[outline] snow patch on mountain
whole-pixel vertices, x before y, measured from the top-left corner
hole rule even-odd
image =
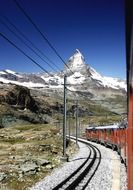
[[[103,77],[103,81],[106,80],[107,85],[110,85],[110,87],[119,89],[120,88],[125,89],[127,92],[127,88],[126,81],[119,81],[119,79],[110,77]]]
[[[49,84],[53,83],[59,85],[63,84],[63,78],[62,78],[57,75],[53,76],[52,77],[50,76],[44,77],[46,76],[41,76],[41,77],[45,82]]]
[[[82,84],[85,79],[85,75],[84,77],[80,72],[75,72],[74,74],[68,77],[67,78],[67,82],[72,85]]]
[[[121,88],[127,90],[126,82],[124,81],[120,81],[119,79],[110,77],[103,76],[98,73],[92,68],[90,68],[91,72],[90,70],[91,74],[91,77],[96,80],[97,80],[98,83],[105,87],[109,87],[112,88],[117,89]]]
[[[17,73],[11,70],[7,69],[6,69],[5,71],[8,73],[15,75]]]
[[[3,72],[6,74],[8,74],[8,73],[12,75],[14,75],[20,78],[22,78],[22,76],[11,70],[7,69]]]
[[[0,75],[3,75],[8,74],[6,72],[2,71],[0,71]]]
[[[0,82],[2,82],[8,84],[10,83],[18,85],[23,86],[30,88],[40,88],[45,87],[45,85],[38,83],[34,83],[30,81],[28,82],[22,82],[14,81],[2,78],[1,76],[0,78]]]

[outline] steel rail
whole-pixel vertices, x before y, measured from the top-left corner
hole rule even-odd
[[[90,151],[89,155],[83,164],[76,169],[78,170],[76,170],[64,180],[52,189],[53,190],[59,190],[61,187],[61,189],[70,190],[70,189],[73,190],[77,187],[78,187],[81,181],[82,184],[82,180],[84,180],[89,173],[90,170],[91,172],[91,169],[94,165],[95,161],[96,163],[97,158],[99,159],[98,163],[94,169],[93,173],[92,173],[86,181],[86,183],[84,184],[82,189],[85,189],[90,181],[94,175],[100,164],[101,160],[101,154],[99,149],[93,145],[92,145],[88,142],[83,142],[83,140],[79,139],[81,140],[77,140],[87,145],[90,149]],[[98,151],[99,156],[98,158],[97,153]],[[73,137],[70,138],[74,139]],[[92,155],[92,159],[91,157]]]
[[[53,190],[57,190],[63,186],[65,184],[73,177],[81,170],[90,158],[91,154],[91,149],[87,159],[78,167],[75,171],[64,180],[62,182],[52,189]]]
[[[92,174],[89,178],[86,183],[83,187],[82,190],[86,190],[85,189],[91,180],[92,178],[95,174],[95,173],[97,170],[101,162],[101,153],[99,149],[95,146],[93,145],[94,148],[98,151],[99,157],[98,162]],[[91,143],[90,146],[92,146]]]

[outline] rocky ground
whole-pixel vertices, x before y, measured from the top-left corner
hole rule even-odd
[[[62,139],[59,133],[59,129],[53,126],[47,125],[25,125],[21,126],[16,126],[9,128],[1,129],[0,138],[0,189],[21,190],[32,185],[39,180],[44,177],[60,164],[60,159],[62,155]],[[68,147],[69,154],[73,154],[76,150],[76,146],[71,141],[69,148]]]

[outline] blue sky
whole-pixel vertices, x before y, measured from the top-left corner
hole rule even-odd
[[[126,77],[125,43],[124,8],[124,0],[19,0],[19,2],[49,40],[58,51],[64,60],[67,62],[70,56],[74,53],[76,48],[79,49],[85,58],[86,63],[95,69],[100,73],[104,75],[109,76],[124,78]],[[3,16],[7,17],[42,51],[55,63],[63,70],[63,64],[60,60],[49,47],[47,44],[18,8],[13,0],[0,0],[0,17],[3,21]],[[0,70],[9,69],[21,72],[41,72],[41,70],[28,59],[6,41],[0,37]],[[0,22],[0,31],[24,51],[34,59],[46,69],[49,71],[51,70],[48,66],[21,42]]]

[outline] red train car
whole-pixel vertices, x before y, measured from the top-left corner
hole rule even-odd
[[[114,150],[117,150],[121,157],[121,159],[127,166],[127,123],[125,122],[124,121],[121,125],[117,124],[107,126],[103,126],[91,127],[86,128],[86,138],[91,141],[92,141],[105,145],[106,147],[110,147]]]
[[[125,0],[125,8],[126,24],[126,54],[127,72],[127,86],[128,104],[128,127],[127,134],[128,152],[128,190],[133,190],[133,1],[131,0]]]

